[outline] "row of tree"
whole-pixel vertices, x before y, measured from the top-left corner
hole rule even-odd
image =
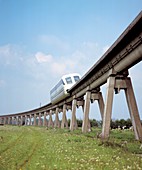
[[[128,128],[130,128],[132,125],[131,119],[126,119],[128,120],[122,119],[117,119],[115,120],[111,120],[110,125],[111,128],[114,129],[120,127],[121,128],[125,126]],[[102,120],[90,119],[90,123],[91,127],[102,127]],[[78,119],[77,120],[78,127],[82,127],[83,121],[84,120]],[[68,126],[70,126],[71,121],[72,120],[68,119]],[[36,120],[37,122],[36,123],[38,124],[38,119]],[[61,119],[60,122],[61,124]],[[42,119],[41,121],[43,121]],[[141,121],[142,123],[142,120]]]
[[[121,119],[119,120],[114,120],[116,121],[111,120],[111,125],[110,125],[112,129],[121,128],[121,129],[124,128],[128,129],[129,128],[132,126],[132,123],[130,119],[124,120],[125,119]]]
[[[111,120],[110,127],[111,125],[111,129],[112,128],[124,127],[124,126],[128,127],[128,128],[132,126],[132,124],[131,119],[127,119],[127,120],[122,119],[118,120],[119,119],[115,120]],[[102,122],[100,119],[99,121],[95,119],[91,119],[90,122],[91,127],[101,127],[102,126]],[[78,127],[82,127],[83,120],[79,119],[77,119],[77,121]],[[68,121],[68,125],[70,125],[70,118]]]

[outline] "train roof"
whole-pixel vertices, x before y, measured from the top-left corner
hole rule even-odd
[[[63,75],[62,78],[63,79],[70,76],[77,76],[81,77],[82,76],[78,73],[71,73],[69,74]]]

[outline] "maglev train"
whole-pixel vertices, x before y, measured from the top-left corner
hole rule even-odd
[[[69,96],[69,93],[66,91],[69,89],[79,80],[80,80],[81,76],[77,73],[71,73],[73,74],[69,74],[62,76],[61,80],[60,80],[54,88],[50,91],[50,95],[51,103],[53,104],[57,103],[62,100],[68,96]]]

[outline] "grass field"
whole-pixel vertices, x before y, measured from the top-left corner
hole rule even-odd
[[[80,129],[72,132],[66,129],[63,130],[59,129],[47,129],[43,127],[15,126],[0,126],[0,170],[131,170],[129,169],[137,170],[142,170],[142,149],[140,148],[141,144],[140,142],[134,140],[133,132],[129,131],[119,131],[115,130],[111,132],[110,140],[103,142],[96,138],[98,132],[100,132],[100,129],[93,129],[93,131],[87,134],[82,134]]]

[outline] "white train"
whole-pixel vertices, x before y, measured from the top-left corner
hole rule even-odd
[[[81,76],[77,73],[71,73],[73,74],[69,74],[62,76],[62,78],[61,79],[55,87],[50,91],[50,95],[51,103],[55,104],[56,103],[62,100],[66,97],[70,95],[69,94],[67,91],[69,89],[79,80],[80,80]]]

